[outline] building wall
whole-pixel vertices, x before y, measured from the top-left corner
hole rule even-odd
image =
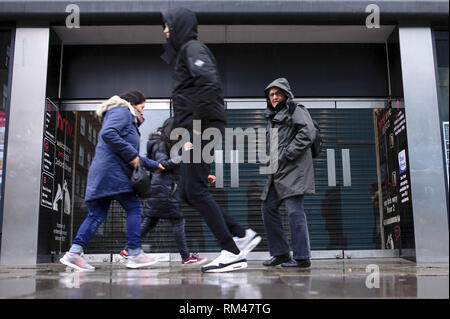
[[[384,44],[218,44],[209,46],[216,57],[225,97],[262,97],[265,86],[277,77],[286,77],[290,82],[296,96],[307,97],[385,97],[389,95],[387,69],[386,49]],[[140,89],[148,98],[165,98],[170,97],[172,86],[171,78],[172,68],[159,57],[163,52],[162,45],[110,45],[108,46],[64,46],[64,56],[62,90],[62,99],[79,99],[106,98],[130,88]]]

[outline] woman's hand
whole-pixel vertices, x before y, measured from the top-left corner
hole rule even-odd
[[[129,162],[129,164],[135,168],[135,167],[139,165],[140,161],[139,156],[136,157],[136,158]]]
[[[135,168],[136,166],[140,164],[140,161],[139,156],[137,157],[136,158],[129,162],[129,164]],[[165,170],[165,167],[163,166],[159,163],[158,164],[158,168],[153,171],[154,172],[159,173],[163,170]]]

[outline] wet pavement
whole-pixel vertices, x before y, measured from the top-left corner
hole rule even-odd
[[[375,298],[449,298],[449,264],[437,264],[418,267],[414,262],[399,258],[378,258],[376,259],[360,259],[312,260],[311,270],[287,269],[279,266],[268,268],[262,266],[261,261],[249,261],[247,269],[226,273],[201,273],[199,267],[184,268],[176,261],[158,263],[149,268],[131,270],[125,268],[124,264],[114,263],[94,263],[97,269],[93,272],[73,272],[61,264],[41,264],[30,266],[0,266],[0,299],[89,299],[106,298],[129,299],[294,299]]]

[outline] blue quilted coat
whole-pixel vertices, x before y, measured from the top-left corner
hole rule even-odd
[[[104,117],[94,158],[90,167],[88,175],[85,201],[102,198],[122,193],[133,192],[130,182],[130,178],[133,168],[129,163],[139,154],[139,145],[140,135],[137,124],[134,109],[128,102],[117,96],[114,96],[98,108],[97,114]],[[158,168],[158,162],[149,159],[145,157],[140,157],[140,162],[146,169],[151,171]]]

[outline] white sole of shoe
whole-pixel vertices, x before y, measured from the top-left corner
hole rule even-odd
[[[65,260],[62,257],[59,261],[63,264],[71,268],[81,271],[86,272],[90,272],[95,271],[95,268],[91,269],[88,269],[82,268]]]
[[[199,262],[193,263],[182,264],[182,267],[193,267],[197,266],[202,265],[207,262],[207,258],[205,258],[205,259]]]
[[[126,268],[136,269],[139,268],[148,267],[153,265],[157,263],[160,260],[156,260],[148,263],[140,264],[127,263],[126,266]]]
[[[124,257],[120,255],[117,257],[117,262],[120,263],[125,263],[127,262],[127,258]]]
[[[256,236],[244,250],[245,254],[247,254],[253,250],[261,241],[262,240],[261,236]]]
[[[247,268],[247,262],[239,262],[220,268],[216,268],[205,270],[202,269],[202,272],[215,273],[219,273],[235,271],[241,269]]]

